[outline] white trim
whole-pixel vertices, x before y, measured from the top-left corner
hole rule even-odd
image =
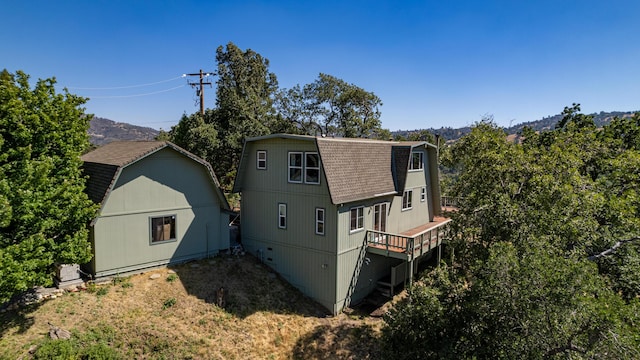
[[[257,150],[256,153],[256,169],[261,170],[266,170],[267,168],[267,151],[265,150]],[[263,154],[264,154],[264,158],[262,159],[261,159],[260,155]],[[261,164],[262,161],[264,163],[262,167],[260,164]]]
[[[325,228],[326,220],[325,222],[326,216],[326,212],[324,208],[315,208],[315,234],[318,235],[325,235]],[[322,231],[318,231],[318,225],[322,223]],[[320,220],[318,214],[321,212],[322,216]]]
[[[291,183],[303,183],[304,177],[304,154],[305,153],[301,152],[289,151],[291,152],[288,152],[287,160],[288,166],[288,182]],[[292,180],[291,177],[291,170],[294,169],[299,169],[300,171],[300,180]],[[300,157],[300,166],[292,165],[291,162],[291,156],[294,155],[299,155]]]
[[[409,164],[409,171],[417,171],[424,170],[424,153],[421,151],[412,151]],[[414,155],[419,155],[420,159],[419,167],[414,169],[413,165],[413,161]]]
[[[278,203],[278,228],[282,229],[286,229],[287,227],[287,204],[285,203]],[[281,223],[284,218],[284,224]],[[284,211],[280,210],[284,209]]]
[[[364,206],[357,206],[349,209],[350,214],[349,221],[349,225],[350,233],[353,233],[364,230]],[[351,216],[353,210],[356,210],[356,228],[351,228],[352,219]],[[358,225],[358,220],[362,220],[359,228]],[[359,215],[358,212],[362,212]]]
[[[320,184],[320,158],[318,153],[316,152],[305,152],[304,155],[304,182],[307,184]],[[317,182],[307,181],[307,171],[310,170],[317,170]],[[308,166],[307,157],[309,155],[315,155],[317,159],[317,167],[312,167]]]
[[[427,195],[426,186],[424,186],[420,188],[421,190],[420,196],[420,200],[421,202],[425,202],[427,198]]]
[[[410,210],[412,209],[413,197],[413,189],[408,189],[410,190],[406,190],[403,192],[402,201],[401,211],[405,211]],[[407,198],[407,207],[405,207],[405,195],[409,195]]]

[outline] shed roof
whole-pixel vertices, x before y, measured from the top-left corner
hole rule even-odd
[[[205,167],[210,176],[222,205],[225,209],[229,209],[229,205],[221,190],[217,179],[210,164],[201,158],[168,141],[114,141],[98,148],[82,156],[81,159],[84,162],[83,167],[85,174],[89,176],[86,186],[86,191],[92,201],[101,204],[107,198],[123,168],[144,158],[164,148],[168,147]]]

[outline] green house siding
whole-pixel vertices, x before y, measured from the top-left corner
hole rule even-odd
[[[346,306],[359,302],[377,287],[377,281],[389,275],[392,267],[401,264],[402,260],[373,254],[367,251],[367,230],[374,230],[374,205],[383,203],[387,204],[386,232],[400,233],[429,222],[434,217],[433,198],[438,195],[432,183],[437,181],[437,173],[433,175],[435,160],[432,149],[417,145],[414,150],[423,152],[423,169],[406,172],[407,164],[397,164],[389,160],[388,167],[366,179],[387,179],[389,184],[377,191],[354,189],[353,184],[365,184],[356,175],[349,161],[332,162],[332,189],[342,194],[330,194],[324,166],[320,174],[320,185],[291,183],[288,178],[288,153],[293,152],[320,152],[317,145],[320,139],[282,135],[258,138],[246,142],[233,191],[241,193],[242,242],[245,249],[278,272],[289,282],[336,314]],[[351,208],[363,207],[363,229],[351,232]],[[394,183],[400,189],[413,189],[412,209],[402,211],[402,195],[394,192]],[[315,211],[318,207],[325,210],[325,235],[315,235]],[[374,195],[362,200],[334,201],[349,199],[348,192],[353,190],[360,195],[368,191]],[[324,144],[325,155],[336,154],[336,149],[341,149],[339,141]],[[393,147],[379,142],[372,145],[378,149],[384,148],[390,160]],[[385,177],[398,169],[404,169],[397,183]],[[286,205],[286,225],[282,229],[278,210]],[[407,160],[411,149],[404,149],[398,156]],[[427,199],[420,200],[422,187],[426,189]],[[335,160],[341,157],[326,157],[326,161]],[[336,173],[341,179],[350,181],[336,181]],[[360,155],[367,156],[360,147]]]
[[[245,147],[245,160],[242,164],[243,179],[241,203],[242,243],[246,250],[256,256],[279,273],[289,282],[303,292],[331,310],[335,302],[335,285],[336,271],[335,256],[336,246],[335,235],[336,231],[335,206],[331,203],[324,176],[320,173],[320,184],[292,183],[288,181],[288,152],[317,153],[314,142],[276,139],[270,139],[254,143],[248,143]],[[325,210],[324,235],[318,235],[315,231],[315,216],[317,207]],[[257,151],[266,151],[266,169],[257,169]],[[284,229],[280,227],[278,208],[280,204],[286,205],[286,225]]]
[[[221,206],[214,185],[205,167],[189,158],[169,148],[165,148],[122,168],[113,188],[105,199],[99,215],[95,220],[91,234],[94,248],[94,259],[92,263],[92,270],[97,277],[111,275],[174,262],[203,257],[229,247],[228,230],[228,216],[220,210]],[[175,216],[175,240],[151,243],[151,217]]]
[[[336,286],[337,295],[336,308],[340,311],[343,307],[360,301],[375,289],[379,280],[390,274],[390,268],[402,262],[396,259],[371,254],[366,252],[366,231],[374,228],[374,205],[383,203],[387,203],[387,215],[386,232],[395,233],[400,233],[429,222],[429,208],[428,201],[420,202],[418,189],[417,198],[414,190],[414,202],[411,210],[402,211],[402,196],[388,196],[344,205],[338,209],[338,274]],[[363,208],[364,230],[351,231],[350,210],[362,206]],[[425,181],[424,172],[416,172],[408,175],[414,186],[422,184],[416,188],[424,187]]]

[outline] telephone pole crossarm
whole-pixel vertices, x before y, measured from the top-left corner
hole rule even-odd
[[[212,86],[212,83],[207,81],[206,83],[203,78],[206,76],[214,75],[214,72],[210,72],[204,73],[202,68],[199,73],[194,73],[184,74],[184,76],[199,76],[199,83],[193,82],[187,82],[193,87],[198,87],[197,93],[200,98],[200,111],[203,116],[204,114],[204,85]]]

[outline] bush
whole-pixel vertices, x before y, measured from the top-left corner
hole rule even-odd
[[[91,336],[77,336],[75,333],[72,338],[67,340],[56,340],[46,339],[38,348],[34,354],[34,359],[60,359],[113,360],[122,359],[121,355],[114,349],[109,346],[104,340],[95,339]]]
[[[170,298],[166,300],[165,300],[163,304],[163,310],[171,307],[175,305],[177,300],[174,298]]]

